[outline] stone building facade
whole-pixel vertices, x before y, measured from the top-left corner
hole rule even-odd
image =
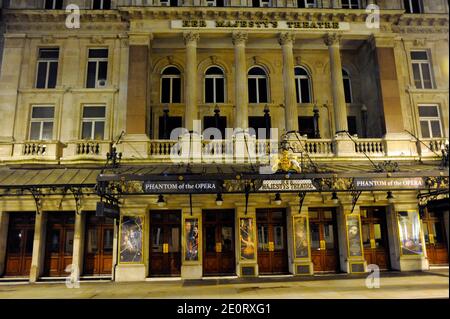
[[[5,278],[27,279],[32,282],[50,277],[74,277],[107,276],[119,281],[141,280],[155,276],[179,276],[187,279],[218,275],[255,276],[267,274],[313,274],[319,272],[365,272],[374,264],[383,269],[426,270],[433,264],[448,264],[448,205],[437,204],[448,192],[449,69],[448,64],[448,2],[442,0],[370,1],[231,0],[145,1],[57,1],[25,0],[8,2],[2,13],[2,25],[5,29],[0,84],[0,273]],[[115,221],[94,215],[99,200],[115,204],[118,197],[121,210]],[[280,150],[271,177],[255,173],[255,167],[265,166],[272,149]],[[236,129],[229,138],[208,136],[212,126],[223,134],[226,127]],[[189,191],[169,190],[162,185],[170,183],[194,188]],[[190,158],[175,163],[173,157],[186,151]],[[120,165],[111,165],[114,151],[120,152]],[[186,129],[178,135],[169,134],[178,126]],[[258,129],[276,128],[270,136]]]

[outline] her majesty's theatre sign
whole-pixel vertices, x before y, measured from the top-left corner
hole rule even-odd
[[[264,20],[171,20],[171,29],[220,29],[227,30],[234,29],[257,30],[308,30],[312,31],[317,30],[350,30],[350,25],[346,22],[320,21],[286,21]]]

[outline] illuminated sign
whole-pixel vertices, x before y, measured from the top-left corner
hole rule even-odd
[[[171,20],[171,27],[174,29],[232,29],[259,30],[307,30],[311,31],[330,30],[350,30],[350,25],[346,22],[322,21],[286,21],[264,20]]]

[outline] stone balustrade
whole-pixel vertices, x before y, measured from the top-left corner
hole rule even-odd
[[[350,157],[363,159],[366,155],[374,158],[393,157],[389,154],[401,153],[403,158],[407,159],[430,158],[438,158],[441,154],[441,150],[448,142],[446,138],[424,139],[420,142],[412,140],[408,145],[409,149],[405,150],[399,150],[395,140],[390,140],[379,138],[371,138],[367,139],[354,137],[350,140],[340,139],[308,139],[304,136],[297,138],[290,138],[288,141],[290,149],[299,156],[307,155],[312,158],[346,158]],[[51,161],[74,162],[104,161],[110,148],[110,141],[94,141],[78,140],[65,143],[57,141],[0,142],[0,162],[40,161],[45,162]],[[280,141],[276,140],[256,139],[250,136],[247,140],[205,140],[197,139],[199,145],[192,148],[189,156],[199,158],[203,162],[226,163],[241,162],[243,157],[245,162],[259,163],[267,161],[270,155],[276,153],[280,145]],[[173,153],[181,157],[184,152],[189,153],[189,140],[145,140],[133,142],[133,149],[142,144],[141,150],[147,150],[138,158],[134,155],[127,152],[127,141],[121,141],[117,151],[123,152],[123,160],[135,160],[168,161]],[[345,154],[339,154],[340,143],[345,143],[346,150]],[[176,150],[172,149],[176,146]]]

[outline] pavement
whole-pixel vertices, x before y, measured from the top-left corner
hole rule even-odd
[[[449,298],[449,272],[448,268],[419,272],[381,272],[379,288],[367,288],[366,283],[367,275],[350,275],[346,274],[320,275],[301,277],[271,277],[222,279],[180,280],[150,280],[143,282],[81,281],[78,288],[68,288],[64,281],[55,282],[23,283],[0,282],[0,299],[96,299],[130,299],[153,298],[188,299],[338,299],[386,299],[443,298]]]

